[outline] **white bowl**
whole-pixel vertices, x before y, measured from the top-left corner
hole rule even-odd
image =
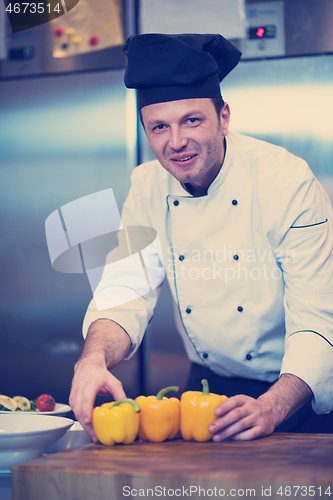
[[[67,450],[73,448],[75,448],[87,444],[91,443],[91,438],[88,436],[79,422],[74,422],[70,429],[59,439],[46,447],[45,454],[55,453],[61,451]]]
[[[61,438],[71,426],[74,421],[68,418],[42,415],[13,413],[8,414],[0,414],[0,472],[8,472],[12,465],[41,456],[45,450],[46,446]]]

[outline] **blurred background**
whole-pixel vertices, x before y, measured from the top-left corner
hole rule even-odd
[[[54,57],[54,26],[50,23],[14,34],[2,12],[2,58],[0,66],[0,393],[10,396],[22,395],[32,399],[43,393],[52,394],[58,402],[67,403],[74,366],[83,346],[81,328],[85,310],[92,294],[86,274],[60,274],[52,269],[45,237],[45,220],[54,210],[76,199],[112,187],[120,210],[128,191],[131,172],[138,162],[149,160],[152,156],[142,131],[136,121],[135,95],[122,85],[125,63],[120,44],[58,59]],[[168,19],[178,18],[177,31],[192,32],[196,22],[200,31],[225,33],[228,26],[228,37],[243,53],[240,65],[223,81],[222,94],[231,107],[231,129],[280,145],[306,160],[333,200],[333,128],[330,120],[333,115],[333,2],[329,0],[286,0],[278,2],[237,1],[237,13],[229,12],[227,3],[220,18],[215,14],[213,0],[211,13],[204,2],[192,2],[184,15],[175,2],[164,1],[156,14],[150,1],[126,0],[119,4],[124,38],[133,33],[168,30]],[[151,394],[166,386],[176,384],[184,387],[189,367],[189,363],[174,324],[172,306],[167,283],[165,283],[153,320],[150,324],[140,351],[128,361],[123,362],[112,371],[122,381],[128,397],[135,397],[140,393]]]

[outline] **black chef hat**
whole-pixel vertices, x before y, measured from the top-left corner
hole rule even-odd
[[[232,69],[238,64],[241,54],[233,45],[220,35],[216,34],[179,34],[175,35],[163,34],[143,34],[128,38],[124,47],[124,51],[128,59],[128,63],[125,73],[125,87],[137,89],[138,103],[139,109],[150,104],[192,98],[210,98],[221,97],[220,86],[219,84]]]

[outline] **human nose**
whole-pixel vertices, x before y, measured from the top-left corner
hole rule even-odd
[[[169,145],[174,151],[178,151],[182,149],[187,143],[187,139],[182,133],[180,128],[178,127],[172,127],[170,131]]]

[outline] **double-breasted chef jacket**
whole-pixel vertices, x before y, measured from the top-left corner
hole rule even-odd
[[[165,274],[170,286],[175,306],[176,322],[190,360],[208,367],[221,376],[236,376],[272,382],[282,373],[294,374],[308,384],[314,395],[312,403],[315,413],[326,413],[332,411],[333,391],[333,221],[332,207],[326,193],[305,162],[280,147],[230,131],[226,138],[226,154],[221,170],[210,186],[206,196],[194,197],[155,160],[141,165],[133,170],[131,187],[123,208],[122,221],[125,226],[148,226],[156,229],[158,237],[146,254],[145,263],[152,286],[150,293],[143,293],[134,272],[125,277],[124,265],[118,272],[105,266],[103,277],[88,308],[84,323],[84,336],[92,322],[99,318],[110,318],[122,326],[131,339],[130,357],[138,347],[155,308],[161,282]],[[97,306],[98,297],[127,296],[129,301],[114,307]]]

